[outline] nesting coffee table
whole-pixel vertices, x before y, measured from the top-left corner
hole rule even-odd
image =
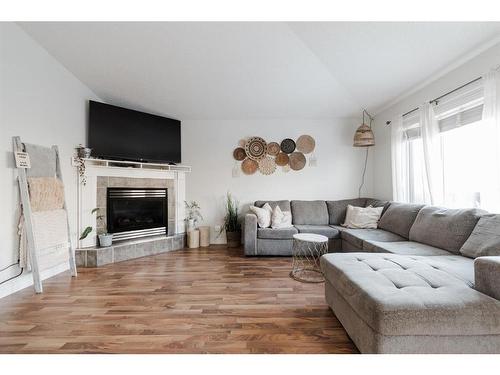
[[[300,282],[319,283],[324,282],[324,278],[320,266],[320,257],[328,252],[328,238],[322,235],[306,233],[301,233],[293,235],[293,257],[292,270],[290,273],[290,277]]]

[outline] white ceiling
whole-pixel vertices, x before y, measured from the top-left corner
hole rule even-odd
[[[69,70],[106,102],[183,119],[305,118],[326,118],[358,115],[361,108],[365,107],[374,112],[452,63],[500,34],[500,23],[315,23],[231,23],[173,22],[151,23],[126,22],[50,23],[20,23],[21,27],[43,46]]]

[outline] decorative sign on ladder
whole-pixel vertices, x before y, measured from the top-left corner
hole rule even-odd
[[[29,156],[29,154],[25,152],[17,151],[15,153],[15,157],[16,167],[18,168],[22,168],[27,169],[31,168],[31,164]]]

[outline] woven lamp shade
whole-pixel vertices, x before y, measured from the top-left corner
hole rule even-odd
[[[356,147],[364,147],[373,146],[375,145],[375,141],[373,132],[371,128],[367,125],[363,123],[363,124],[359,126],[355,133],[354,138],[353,146]]]

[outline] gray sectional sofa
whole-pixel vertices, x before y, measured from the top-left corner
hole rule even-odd
[[[292,233],[303,232],[326,234],[329,238],[329,253],[321,257],[321,267],[326,279],[325,286],[326,301],[362,353],[500,353],[500,215],[493,215],[477,209],[453,209],[379,201],[372,199],[359,199],[325,202],[283,201],[270,203],[279,204],[281,208],[291,210],[294,227],[282,232],[258,229],[251,215],[245,217],[245,254],[250,255],[291,255]],[[377,229],[348,229],[339,225],[344,221],[347,204],[359,206],[385,206]],[[264,201],[255,203],[262,205]]]
[[[243,231],[244,250],[246,256],[292,256],[293,235],[299,233],[312,233],[326,235],[329,239],[329,247],[330,251],[340,250],[342,246],[341,232],[345,231],[341,225],[345,218],[346,211],[348,204],[365,207],[371,204],[373,207],[388,206],[388,202],[367,198],[358,198],[336,201],[302,201],[296,200],[290,201],[286,200],[276,201],[255,201],[254,206],[261,207],[267,202],[273,208],[278,204],[283,211],[291,211],[293,227],[281,229],[257,228],[257,217],[252,213],[247,213],[244,220]],[[388,232],[386,235],[393,239],[392,234]],[[373,239],[380,238],[374,234]]]

